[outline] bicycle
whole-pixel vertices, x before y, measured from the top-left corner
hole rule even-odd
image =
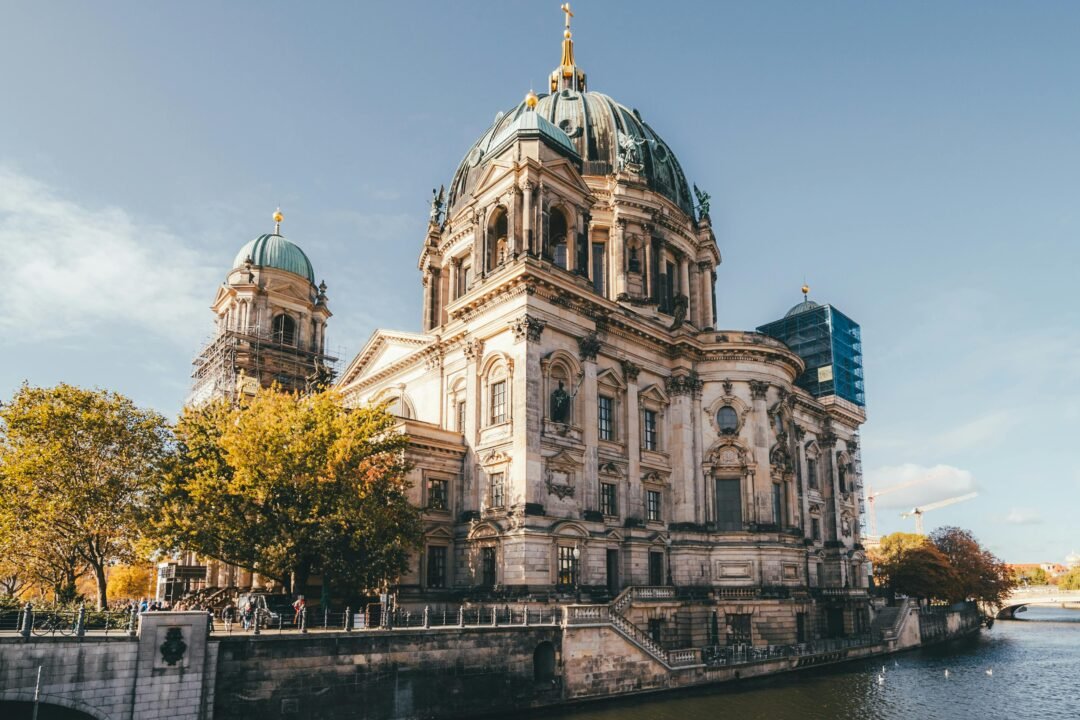
[[[58,613],[43,613],[34,615],[31,629],[34,635],[40,636],[60,634],[66,636],[73,635],[76,629],[74,617],[70,620],[64,618]]]

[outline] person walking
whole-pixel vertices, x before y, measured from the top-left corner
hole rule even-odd
[[[237,609],[234,603],[231,600],[222,611],[222,618],[224,625],[225,632],[230,635],[232,631],[232,625],[236,617]]]
[[[298,595],[297,600],[292,605],[295,611],[293,623],[295,627],[299,627],[300,619],[306,605],[305,599],[303,595]]]

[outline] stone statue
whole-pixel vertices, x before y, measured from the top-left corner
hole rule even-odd
[[[445,188],[441,184],[438,190],[433,189],[432,194],[431,208],[429,218],[429,223],[436,226],[440,226],[445,200]]]
[[[694,183],[693,190],[697,199],[697,206],[701,216],[704,217],[708,216],[710,211],[710,195],[707,193],[701,190]]]
[[[565,424],[569,422],[569,414],[571,395],[566,391],[563,381],[560,380],[556,389],[552,392],[551,396],[550,415],[552,421]]]
[[[678,328],[682,325],[686,318],[688,309],[688,300],[687,296],[683,294],[679,294],[674,299],[673,315],[674,319],[672,329]]]
[[[618,155],[620,170],[629,170],[633,172],[639,172],[642,167],[640,150],[640,146],[646,142],[645,138],[637,139],[630,135],[620,131],[618,134]]]

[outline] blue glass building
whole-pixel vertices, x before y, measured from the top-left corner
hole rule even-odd
[[[861,332],[859,325],[831,305],[821,305],[807,299],[790,309],[784,318],[758,327],[757,331],[782,341],[805,361],[806,369],[795,382],[817,398],[834,395],[861,406],[865,406],[865,398],[862,361]]]

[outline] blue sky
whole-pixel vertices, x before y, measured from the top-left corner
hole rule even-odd
[[[743,2],[655,3],[582,1],[574,4],[576,55],[593,88],[636,108],[677,153],[689,178],[713,195],[712,214],[724,260],[717,283],[721,326],[748,329],[779,316],[796,301],[805,276],[816,300],[833,303],[863,326],[869,420],[863,432],[863,469],[878,487],[925,475],[933,480],[879,499],[881,530],[910,529],[899,508],[978,490],[978,499],[927,514],[926,523],[967,526],[1008,561],[1058,560],[1080,545],[1074,517],[1080,504],[1080,300],[1080,4],[1044,2]],[[432,187],[448,181],[462,156],[497,113],[542,84],[558,60],[562,18],[557,2],[379,3],[238,2],[8,2],[0,33],[0,347],[0,397],[8,397],[23,380],[42,386],[60,381],[112,388],[173,416],[186,393],[191,359],[213,328],[209,304],[238,247],[271,227],[270,214],[279,203],[286,214],[282,232],[305,248],[330,290],[332,347],[348,360],[375,327],[419,328],[421,287],[416,265]]]

